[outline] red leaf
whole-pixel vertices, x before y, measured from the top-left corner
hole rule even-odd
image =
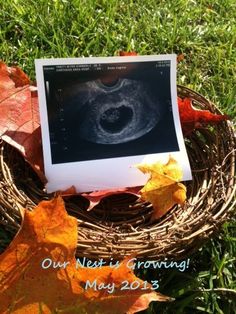
[[[10,77],[14,82],[15,83],[15,87],[21,87],[30,84],[30,79],[28,77],[19,67],[15,66],[15,67],[8,68],[9,73]]]
[[[30,86],[28,77],[23,71],[16,67],[12,68],[7,67],[3,62],[0,62],[0,135],[2,139],[18,149],[40,177],[42,181],[46,181],[43,172],[43,163],[41,141],[40,123],[39,116],[38,98],[35,92],[35,87]]]
[[[79,194],[80,193],[77,193],[75,186],[72,185],[72,186],[63,191],[59,191],[56,193],[64,197],[68,197]]]
[[[220,115],[209,112],[211,111],[205,110],[201,110],[197,109],[192,106],[192,101],[190,98],[186,98],[182,99],[178,96],[178,103],[180,118],[181,123],[183,132],[184,135],[188,135],[195,129],[201,128],[202,127],[206,124],[214,124],[219,122],[225,120],[229,119],[228,115]]]
[[[72,196],[79,195],[83,197],[87,200],[88,200],[89,204],[87,208],[88,211],[92,210],[93,208],[101,202],[101,200],[107,197],[112,195],[123,194],[131,194],[140,197],[139,191],[140,191],[142,187],[129,187],[117,189],[113,189],[103,190],[85,193],[78,193],[75,188],[76,187],[72,186],[67,189],[63,191],[57,191],[57,194],[63,197],[63,198]]]
[[[185,57],[184,58],[184,54],[179,54],[177,57],[177,62],[179,62],[183,61]]]
[[[89,200],[90,204],[88,208],[88,210],[90,210],[94,208],[97,204],[99,204],[102,199],[109,196],[113,195],[126,193],[138,196],[139,198],[139,192],[141,188],[142,187],[126,187],[128,188],[113,189],[98,191],[93,192],[89,193],[82,193],[81,195],[87,199]]]
[[[119,54],[121,56],[137,56],[138,54],[137,53],[133,51],[134,52],[130,52],[120,51]]]

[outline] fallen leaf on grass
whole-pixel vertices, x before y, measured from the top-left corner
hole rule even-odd
[[[133,51],[129,52],[125,51],[120,51],[119,54],[121,56],[137,56],[138,54],[137,53]]]
[[[179,165],[174,159],[170,157],[166,165],[160,162],[153,164],[143,164],[137,165],[137,168],[145,174],[147,173],[150,174],[150,178],[141,191],[141,198],[152,203],[154,210],[151,219],[151,221],[158,219],[164,215],[176,204],[183,204],[186,199],[186,188],[183,184],[178,182],[182,177],[182,171]]]
[[[185,57],[184,54],[180,53],[182,54],[177,55],[177,62],[179,62],[183,61]]]
[[[3,62],[0,62],[0,137],[5,141],[19,150],[24,157],[30,164],[39,176],[42,181],[46,181],[43,171],[43,159],[41,141],[40,121],[39,116],[38,98],[35,92],[35,87],[29,85],[29,79],[26,75],[20,68],[16,67],[11,68],[6,66]]]
[[[193,131],[196,129],[202,128],[205,124],[214,124],[229,119],[228,115],[220,115],[209,112],[211,111],[205,110],[201,110],[197,109],[192,106],[192,101],[190,98],[186,98],[182,99],[183,98],[178,97],[178,105],[180,117],[183,133],[184,135],[188,135]]]
[[[86,313],[111,314],[134,313],[146,309],[151,301],[167,301],[171,299],[152,290],[150,284],[145,291],[140,288],[133,290],[121,290],[121,284],[125,279],[130,283],[136,281],[142,285],[143,281],[136,277],[131,269],[127,268],[127,258],[122,262],[118,268],[112,268],[108,266],[101,266],[101,268],[89,268],[77,267],[75,256],[75,252],[77,244],[77,220],[67,214],[62,198],[58,197],[50,201],[43,201],[35,208],[33,212],[25,211],[22,227],[6,251],[0,257],[0,314],[7,314],[58,313],[70,314],[74,313]],[[109,293],[107,289],[96,290],[92,288],[84,289],[88,279],[91,283],[97,279],[97,285],[104,283],[114,285],[114,293]],[[53,266],[48,267],[51,261]]]

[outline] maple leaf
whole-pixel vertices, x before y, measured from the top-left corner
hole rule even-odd
[[[137,165],[137,168],[144,173],[149,173],[150,177],[148,181],[145,185],[140,192],[141,192],[141,198],[152,203],[154,210],[151,219],[151,221],[158,219],[164,215],[176,204],[183,204],[186,199],[186,188],[183,184],[178,182],[182,177],[182,171],[180,167],[176,161],[171,157],[170,158],[166,165],[159,162],[152,164],[143,164]]]
[[[43,174],[43,159],[41,141],[41,136],[39,115],[38,98],[34,87],[29,85],[29,79],[25,73],[18,67],[8,67],[2,62],[0,62],[0,137],[5,141],[19,150],[24,157],[30,164],[44,183],[46,180]]]
[[[125,279],[130,283],[136,281],[142,285],[142,280],[136,277],[131,269],[127,267],[127,258],[116,269],[106,265],[98,268],[77,267],[77,262],[75,258],[75,254],[77,243],[77,220],[67,214],[62,198],[58,197],[50,201],[43,201],[35,208],[33,212],[25,211],[22,225],[20,230],[8,248],[0,257],[0,314],[23,314],[42,313],[46,314],[53,313],[87,313],[110,314],[112,309],[113,314],[133,313],[147,308],[150,302],[155,300],[166,301],[171,299],[152,290],[150,283],[146,290],[120,290],[121,284]],[[84,289],[88,279],[91,284],[96,279],[98,284],[114,284],[114,292],[110,293],[106,290],[96,290],[92,288]],[[47,266],[51,261],[55,268]]]
[[[188,135],[194,130],[203,127],[203,125],[208,124],[212,124],[229,119],[228,115],[220,115],[209,112],[211,111],[205,110],[201,110],[197,109],[192,106],[192,101],[190,98],[186,98],[182,99],[183,98],[178,97],[178,105],[180,117],[183,133],[184,135]]]

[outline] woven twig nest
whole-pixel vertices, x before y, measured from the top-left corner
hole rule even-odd
[[[65,199],[68,212],[77,218],[79,223],[78,236],[77,257],[82,256],[90,258],[120,259],[135,252],[138,258],[144,258],[149,260],[169,258],[181,259],[186,257],[203,245],[206,240],[218,231],[223,222],[231,215],[235,200],[235,136],[233,128],[230,122],[222,122],[216,126],[198,130],[185,140],[193,174],[193,181],[186,183],[188,192],[186,204],[182,207],[176,206],[158,221],[151,223],[150,219],[153,208],[151,204],[142,201],[133,195],[127,194],[114,195],[106,198],[90,212],[86,211],[87,203],[82,196],[76,196]],[[41,200],[53,197],[45,193],[42,185],[23,158],[13,148],[1,142],[0,181],[0,222],[13,236],[20,227],[22,207],[32,210]],[[220,114],[219,110],[201,95],[186,88],[178,86],[178,96],[191,98],[196,107]]]

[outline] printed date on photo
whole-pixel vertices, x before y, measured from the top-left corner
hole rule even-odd
[[[130,282],[126,280],[122,281],[120,285],[121,286],[117,286],[112,282],[108,283],[100,282],[96,279],[93,281],[87,280],[84,285],[85,290],[89,289],[93,289],[96,291],[104,290],[108,293],[110,294],[114,293],[115,290],[138,290],[136,289],[145,290],[156,290],[159,288],[159,284],[158,280],[151,280],[151,282],[143,281],[141,282],[137,280]]]

